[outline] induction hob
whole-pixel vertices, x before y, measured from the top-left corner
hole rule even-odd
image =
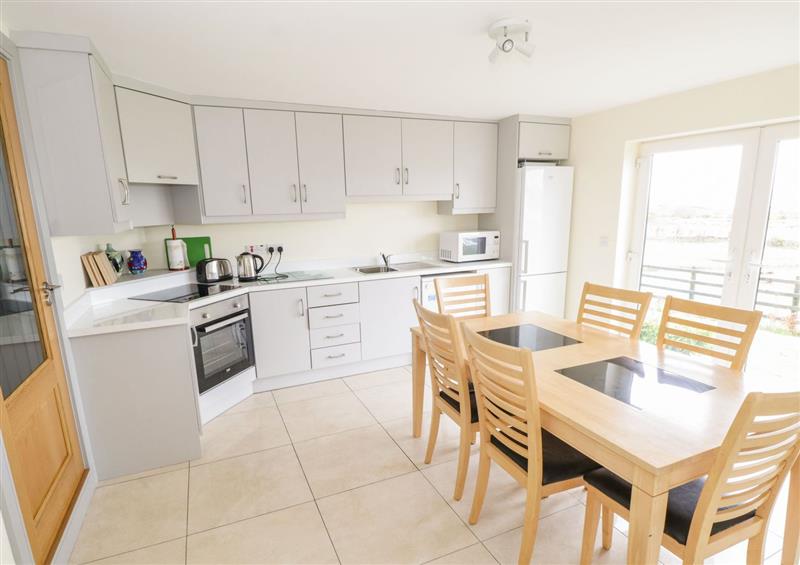
[[[228,284],[188,284],[142,295],[129,297],[134,300],[156,301],[161,302],[181,303],[216,295],[223,292],[240,288],[236,285]]]
[[[477,332],[491,340],[510,346],[527,348],[533,351],[540,351],[557,347],[581,343],[580,341],[551,331],[532,324],[520,325]]]

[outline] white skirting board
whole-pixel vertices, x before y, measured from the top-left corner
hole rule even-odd
[[[297,373],[266,378],[257,378],[253,383],[253,389],[256,393],[332,379],[409,365],[411,361],[411,354],[404,354],[389,357],[326,368]]]
[[[205,392],[199,396],[199,407],[201,423],[205,424],[253,394],[254,390],[253,383],[256,377],[255,367],[251,367],[246,370]]]

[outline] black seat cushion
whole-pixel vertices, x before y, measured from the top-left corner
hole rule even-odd
[[[470,410],[471,422],[474,423],[478,422],[478,409],[473,386],[470,382],[469,389]],[[460,402],[447,395],[444,391],[439,392],[440,397],[453,407],[456,410],[460,412]],[[454,390],[452,391],[457,397],[458,391]]]
[[[705,483],[705,477],[669,490],[664,532],[682,545],[686,544],[691,523],[702,489]],[[631,489],[631,484],[604,468],[587,473],[584,477],[585,481],[625,507],[630,509]],[[742,516],[714,524],[711,530],[711,536],[755,516],[755,511]]]
[[[600,467],[597,463],[547,431],[542,429],[542,447],[543,469],[542,484],[545,485],[579,477],[588,472]],[[518,454],[504,444],[493,435],[490,441],[494,445],[523,469],[527,471],[528,463],[527,458]]]

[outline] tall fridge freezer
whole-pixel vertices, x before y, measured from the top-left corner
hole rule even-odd
[[[518,310],[536,310],[560,317],[564,317],[566,281],[568,260],[573,182],[573,167],[527,164],[519,168],[520,196],[520,211],[517,248],[516,302]]]

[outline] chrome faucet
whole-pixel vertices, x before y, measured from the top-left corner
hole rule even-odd
[[[385,267],[389,268],[390,261],[391,256],[392,258],[392,254],[388,254],[388,255],[381,252],[380,255],[384,263]]]

